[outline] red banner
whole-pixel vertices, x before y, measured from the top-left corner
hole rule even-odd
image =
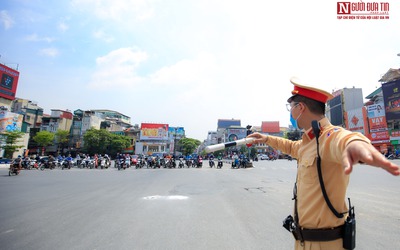
[[[19,76],[19,72],[4,65],[0,64],[0,75],[1,79],[0,86],[0,97],[11,100],[14,100],[15,98],[18,82]]]

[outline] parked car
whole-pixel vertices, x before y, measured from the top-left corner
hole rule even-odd
[[[258,154],[258,159],[261,160],[269,160],[269,156],[265,154],[260,154],[259,156]]]

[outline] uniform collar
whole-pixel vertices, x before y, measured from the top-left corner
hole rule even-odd
[[[330,124],[329,120],[325,117],[318,121],[321,129],[320,134],[323,133],[325,127],[326,128]],[[315,138],[312,127],[303,134],[303,139],[308,138],[306,139],[311,140]]]

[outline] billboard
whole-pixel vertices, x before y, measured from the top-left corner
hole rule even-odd
[[[6,132],[21,131],[22,124],[23,120],[23,116],[19,114],[6,111],[2,111],[4,110],[0,111],[0,132]]]
[[[2,97],[9,100],[14,100],[15,98],[18,82],[19,76],[19,72],[4,65],[0,64],[0,75],[1,79],[0,84],[0,97]]]
[[[233,129],[227,129],[228,139],[229,142],[235,141],[239,139],[242,139],[246,137],[246,129],[244,128],[237,128]]]
[[[383,108],[384,106],[383,102],[382,102],[367,106],[368,122],[370,130],[370,137],[371,141],[373,144],[380,143],[388,143],[390,138],[389,137],[389,136],[386,119],[385,112]]]
[[[362,108],[357,109],[350,110],[347,112],[345,112],[345,116],[347,117],[346,122],[346,129],[347,129],[353,132],[359,132],[365,134],[364,125],[364,121]]]
[[[140,140],[168,140],[168,124],[162,124],[146,123],[142,123],[141,126],[140,136]]]
[[[386,115],[386,118],[389,122],[389,120],[393,120],[400,119],[400,80],[382,84],[382,90],[384,99],[384,103]]]
[[[185,133],[185,131],[183,127],[169,127],[168,131],[170,136],[172,136],[172,137],[176,135],[176,137],[180,138],[184,137]]]
[[[384,107],[383,103],[378,103],[371,105],[367,106],[368,118],[370,130],[371,132],[386,131],[388,130],[387,125],[386,119],[385,112],[383,108]]]

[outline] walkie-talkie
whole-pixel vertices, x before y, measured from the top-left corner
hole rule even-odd
[[[319,121],[313,120],[311,124],[312,126],[313,132],[317,140],[317,143],[319,143],[318,141],[320,134],[320,130],[321,132],[320,126],[318,122]]]
[[[349,212],[344,224],[343,241],[343,248],[351,250],[355,248],[356,242],[356,222],[355,217],[354,206],[352,207],[351,205],[350,198],[348,199],[349,203]]]

